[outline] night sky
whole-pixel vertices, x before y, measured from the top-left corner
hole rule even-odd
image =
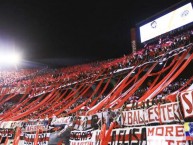
[[[0,0],[0,41],[6,40],[7,41],[14,42],[17,47],[23,54],[24,60],[37,61],[60,62],[66,65],[78,64],[107,59],[121,57],[125,54],[131,53],[130,34],[130,29],[137,23],[167,8],[180,1],[181,0],[147,0],[143,1],[136,0],[131,2],[130,0],[124,1],[92,1],[94,0],[86,1],[78,0],[80,1],[52,0],[15,0],[11,1],[7,0]]]

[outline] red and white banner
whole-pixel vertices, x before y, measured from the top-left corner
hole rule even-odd
[[[14,135],[14,130],[12,129],[4,129],[0,128],[0,136],[3,137],[13,137]]]
[[[184,118],[188,118],[193,117],[193,91],[187,91],[185,92],[181,92],[180,95],[180,99],[182,104],[182,108],[184,109],[182,109],[184,114]]]
[[[76,123],[75,124],[74,129],[79,130],[84,130],[88,128],[93,127],[92,125],[96,124],[98,121],[103,119],[105,121],[107,116],[107,112],[104,112],[100,113],[96,113],[95,115],[89,116],[80,116],[76,119]]]
[[[146,128],[144,127],[136,127],[132,128],[124,128],[114,129],[112,130],[110,140],[109,139],[108,144],[109,144],[113,145],[112,144],[116,145],[121,144],[142,145],[146,145]]]
[[[70,138],[70,145],[94,145],[95,139],[94,135],[92,131],[93,130],[87,130],[85,131],[71,131]]]
[[[113,145],[120,144],[129,144],[142,145],[146,145],[146,128],[144,127],[137,127],[135,128],[127,128],[113,129],[111,133],[111,135],[108,141],[108,144],[115,144]],[[100,139],[100,130],[96,130],[92,131],[90,130],[86,130],[88,131],[72,131],[71,134],[70,141],[70,145],[99,145],[101,140]]]
[[[72,116],[67,116],[69,117],[65,117],[57,118],[51,121],[51,125],[57,125],[70,124],[71,120],[72,120]]]
[[[180,111],[180,108],[178,103],[176,102],[173,103],[163,104],[159,107],[157,106],[153,106],[145,110],[145,109],[134,110],[128,111],[123,111],[123,115],[122,122],[125,126],[139,126],[147,124],[158,123],[160,123],[160,119],[162,123],[176,122],[180,122],[179,121],[180,118],[181,122],[184,122],[182,115]]]
[[[138,110],[124,111],[123,112],[123,116],[125,116],[121,119],[123,124],[126,126],[138,126],[138,125],[140,126],[145,124],[145,118],[147,118],[145,112],[146,114],[145,110],[141,109]],[[144,118],[144,122],[143,120]]]
[[[74,129],[79,130],[85,130],[86,128],[90,128],[91,126],[91,124],[92,116],[78,116],[80,117],[76,118],[76,120],[75,124]]]
[[[24,133],[23,136],[23,140],[21,140],[19,141],[19,145],[26,145],[24,144],[29,145],[27,144],[33,145],[34,143],[34,139],[36,136],[36,134]],[[48,145],[50,134],[51,133],[39,133],[38,136],[38,144],[41,145]]]
[[[159,116],[161,121],[163,123],[175,122],[173,121],[178,122],[179,122],[178,119],[180,119],[182,123],[183,121],[184,123],[183,117],[180,110],[179,103],[177,102],[173,102],[175,103],[169,103],[161,105],[160,105],[159,109],[158,106],[153,106],[147,109],[148,119],[148,123],[159,123]],[[160,111],[160,117],[159,115],[158,111],[159,113]]]
[[[186,138],[184,132],[184,127],[183,125],[179,125],[175,124],[177,125],[166,125],[154,126],[150,126],[146,127],[147,145],[188,145],[188,141],[187,143]]]
[[[0,121],[0,128],[13,128],[11,129],[18,127],[22,127],[24,122],[22,121]]]

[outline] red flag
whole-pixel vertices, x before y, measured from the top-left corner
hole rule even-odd
[[[13,145],[18,145],[20,138],[21,132],[21,128],[19,127],[17,127],[16,132],[13,143]]]
[[[175,102],[176,100],[176,93],[168,95],[165,99],[171,102]]]
[[[106,134],[105,139],[102,144],[103,145],[108,145],[108,141],[110,140],[110,136],[113,129],[116,124],[115,122],[111,122],[111,124]]]
[[[106,124],[104,123],[101,128],[100,137],[99,135],[100,141],[101,139],[100,145],[103,145],[103,143],[105,140],[106,126]]]
[[[34,139],[34,145],[38,145],[39,133],[39,126],[36,131],[36,135]]]

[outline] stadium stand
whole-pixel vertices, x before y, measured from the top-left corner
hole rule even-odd
[[[153,139],[149,136],[158,137],[169,136],[172,138],[167,139],[168,144],[174,143],[178,144],[182,143],[192,145],[192,138],[191,134],[186,138],[187,129],[185,123],[189,124],[189,130],[192,129],[193,103],[192,99],[193,83],[193,78],[191,70],[192,66],[193,50],[193,29],[191,28],[180,33],[169,34],[162,38],[150,43],[143,48],[134,53],[115,59],[108,60],[63,68],[53,69],[49,68],[35,69],[25,69],[14,71],[0,71],[0,115],[1,143],[10,142],[14,144],[44,144],[56,144],[64,142],[65,145],[88,144],[95,144],[107,145],[108,143],[117,144],[129,144],[133,143],[140,144],[151,144],[147,142]]]

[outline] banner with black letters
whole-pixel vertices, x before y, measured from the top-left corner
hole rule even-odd
[[[92,129],[88,130],[82,131],[71,131],[70,138],[70,145],[78,145],[82,144],[87,145],[93,145],[95,141],[95,139],[93,135]]]
[[[33,145],[34,143],[34,139],[36,136],[36,134],[31,132],[26,132],[22,134],[22,139],[20,139],[19,144],[20,145]],[[50,136],[50,133],[39,133],[38,136],[38,144],[41,145],[48,145],[49,140]]]
[[[108,142],[108,144],[116,145],[117,144],[140,145],[146,145],[146,128],[144,127],[137,127],[135,128],[125,128],[113,129],[111,133],[110,139]],[[73,131],[71,132],[70,145],[99,145],[100,143],[100,130],[96,130],[92,131],[90,130],[86,130],[88,131]]]
[[[111,133],[111,140],[109,140],[109,144],[122,144],[135,145],[133,144],[138,145],[146,145],[146,128],[144,127],[135,127],[131,128],[125,128],[113,129]]]
[[[14,136],[14,130],[12,129],[4,129],[0,128],[0,136],[3,137],[9,137],[10,138]]]

